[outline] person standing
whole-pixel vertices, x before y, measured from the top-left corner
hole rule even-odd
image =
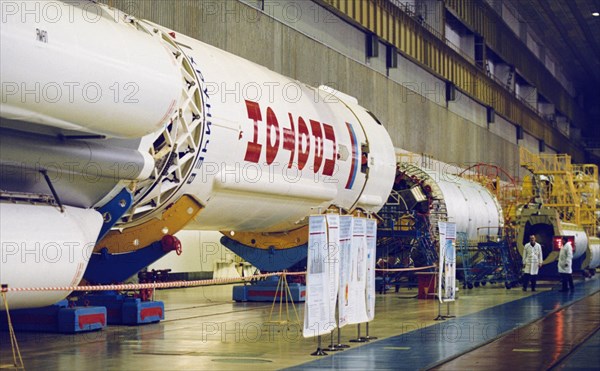
[[[535,291],[537,276],[539,269],[542,265],[542,261],[543,261],[541,245],[538,242],[537,244],[535,235],[531,235],[529,242],[524,246],[523,257],[524,274],[523,277],[523,291],[527,291],[528,284],[531,282],[531,287],[532,291]]]
[[[562,246],[560,250],[558,262],[558,271],[561,277],[562,283],[562,288],[559,292],[566,292],[570,289],[572,292],[574,289],[574,285],[572,275],[572,270],[573,248],[571,243],[566,237],[562,237]]]

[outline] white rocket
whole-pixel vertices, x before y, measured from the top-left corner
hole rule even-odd
[[[0,283],[15,287],[75,286],[80,282],[104,219],[98,211],[125,187],[133,192],[133,206],[117,224],[119,230],[154,226],[168,208],[187,195],[200,205],[201,210],[186,228],[229,231],[230,236],[294,231],[305,225],[306,215],[334,206],[349,210],[377,211],[386,202],[395,176],[395,157],[392,143],[384,127],[352,97],[328,88],[313,88],[231,54],[147,21],[139,20],[110,7],[90,2],[29,1],[1,3],[0,77],[1,81],[0,131],[2,175]],[[65,297],[69,292],[8,293],[11,308],[49,305]],[[65,212],[50,201],[51,185],[55,190]],[[48,183],[39,171],[47,171]],[[124,241],[132,246],[140,241]]]

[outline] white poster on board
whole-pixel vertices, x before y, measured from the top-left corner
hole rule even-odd
[[[446,222],[440,222],[442,221],[438,222],[438,228],[440,236],[440,239],[443,235],[445,239],[446,234],[447,224]]]
[[[445,225],[445,234],[447,239],[455,240],[456,238],[456,223],[450,222],[446,222]]]
[[[335,327],[334,317],[330,319],[330,300],[328,252],[327,227],[325,215],[309,216],[309,233],[307,258],[306,291],[306,299],[304,309],[304,316],[303,337],[311,337],[327,334]]]
[[[338,214],[326,214],[328,237],[328,259],[327,261],[329,265],[329,286],[330,312],[330,318],[335,320],[335,316],[336,304],[338,296],[340,277],[340,235],[339,231],[340,217]]]
[[[365,293],[366,289],[367,273],[367,257],[366,234],[366,218],[353,218],[353,225],[351,254],[350,287],[349,285],[350,303],[348,317],[348,323],[351,324],[363,323],[368,321],[366,306],[366,297]]]
[[[438,297],[441,302],[455,301],[456,287],[456,252],[455,248],[456,230],[456,224],[448,222],[438,222],[440,247],[439,256],[439,265],[438,290]]]
[[[348,314],[351,303],[350,300],[350,283],[349,279],[351,270],[352,240],[352,216],[347,215],[339,217],[340,260],[340,270],[338,300],[338,324],[340,328],[344,326],[348,323]]]
[[[367,264],[366,299],[366,306],[367,316],[369,321],[373,320],[375,313],[375,300],[376,298],[375,281],[376,246],[377,232],[377,224],[375,219],[366,219],[366,235],[367,257]]]

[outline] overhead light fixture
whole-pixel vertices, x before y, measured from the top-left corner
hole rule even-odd
[[[597,17],[600,16],[600,12],[593,12],[592,15],[593,16]]]

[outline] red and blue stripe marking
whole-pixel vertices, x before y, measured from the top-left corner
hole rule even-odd
[[[353,127],[350,123],[346,122],[346,126],[347,126],[351,141],[352,149],[352,160],[350,173],[345,187],[347,189],[352,189],[358,172],[359,160],[359,153],[356,134]]]

